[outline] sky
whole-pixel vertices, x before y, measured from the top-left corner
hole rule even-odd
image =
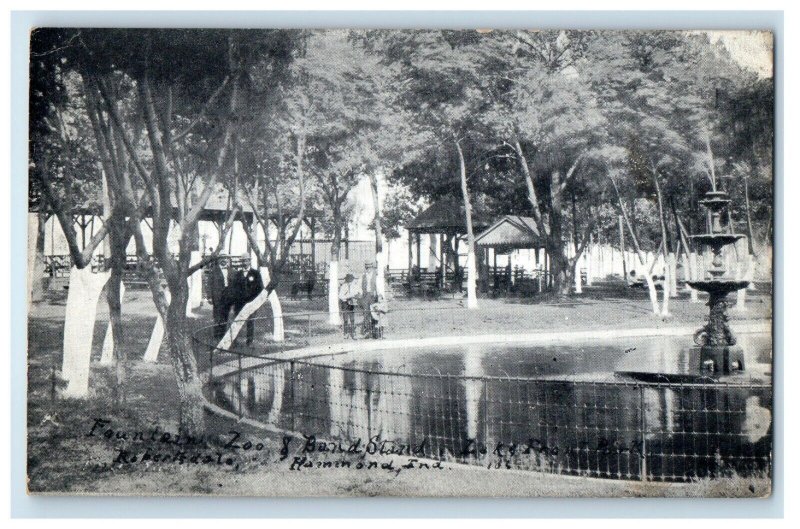
[[[745,68],[752,70],[762,78],[769,78],[773,76],[773,33],[766,31],[708,31],[707,33],[712,43],[721,42],[731,54],[732,58]]]

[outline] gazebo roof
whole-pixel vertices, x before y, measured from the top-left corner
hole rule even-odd
[[[543,244],[535,220],[530,217],[507,215],[502,217],[476,237],[476,245],[491,247],[504,252],[517,249],[540,248]]]
[[[453,233],[460,234],[467,233],[464,204],[462,200],[451,197],[446,197],[435,202],[409,222],[407,229],[412,232],[421,233]],[[474,229],[479,231],[490,224],[484,215],[473,206],[473,213],[472,220]]]

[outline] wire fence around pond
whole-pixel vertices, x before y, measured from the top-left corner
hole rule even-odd
[[[513,468],[600,478],[664,481],[681,481],[729,476],[769,475],[771,470],[772,424],[772,386],[764,383],[723,383],[709,379],[686,383],[633,381],[619,377],[609,380],[579,380],[569,376],[551,377],[474,376],[447,374],[416,374],[386,370],[379,361],[358,365],[332,361],[330,356],[295,358],[282,353],[304,344],[303,340],[258,351],[237,347],[227,350],[218,349],[198,334],[196,340],[199,350],[209,355],[208,399],[237,415],[288,431],[346,443],[360,443],[362,449],[500,468]],[[309,339],[320,314],[284,315],[288,325],[306,324]]]

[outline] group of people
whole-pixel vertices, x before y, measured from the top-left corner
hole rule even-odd
[[[384,297],[377,289],[377,271],[374,262],[366,262],[365,271],[360,283],[352,273],[346,273],[343,284],[340,286],[338,296],[343,322],[343,332],[346,337],[355,338],[356,328],[355,320],[356,308],[363,312],[363,323],[361,331],[363,336],[377,339],[382,337],[387,309]]]

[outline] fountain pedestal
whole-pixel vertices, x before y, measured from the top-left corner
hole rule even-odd
[[[709,314],[706,325],[695,333],[694,340],[697,345],[691,353],[698,355],[701,370],[719,374],[728,374],[744,370],[744,351],[736,344],[736,340],[728,324],[727,299],[728,294],[747,287],[748,282],[724,277],[726,271],[723,264],[722,251],[724,247],[733,244],[745,235],[726,233],[721,224],[722,213],[727,207],[730,201],[724,192],[713,191],[706,194],[706,199],[699,202],[711,212],[711,224],[709,233],[691,236],[693,240],[703,245],[711,247],[714,257],[709,271],[709,278],[705,280],[688,282],[690,288],[709,293]]]

